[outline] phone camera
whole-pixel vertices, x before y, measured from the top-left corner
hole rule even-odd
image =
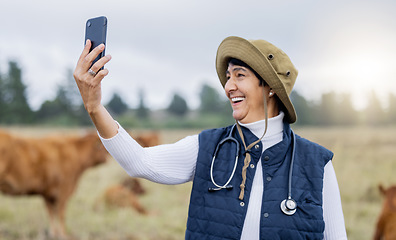
[[[88,21],[87,24],[88,27],[92,26],[91,25],[91,21]]]

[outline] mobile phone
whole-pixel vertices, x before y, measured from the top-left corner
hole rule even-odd
[[[106,45],[107,25],[107,19],[104,15],[99,17],[91,18],[86,21],[85,41],[84,45],[86,42],[89,38],[92,44],[90,50],[91,51],[96,47],[102,43]],[[96,57],[91,66],[96,62],[102,57],[105,56],[105,50],[102,52]],[[100,70],[104,69],[102,67]]]

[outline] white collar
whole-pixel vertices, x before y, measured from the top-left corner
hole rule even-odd
[[[279,115],[276,116],[268,119],[268,128],[264,138],[266,138],[279,134],[283,132],[283,124],[284,114],[281,110],[279,114]],[[256,137],[260,138],[263,134],[265,130],[265,118],[264,120],[260,120],[255,122],[249,123],[244,124],[239,122],[240,125],[245,127],[249,129],[252,133],[256,135]]]

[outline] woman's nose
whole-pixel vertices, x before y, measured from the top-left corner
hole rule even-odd
[[[226,82],[224,87],[226,94],[232,91],[234,91],[238,88],[237,87],[234,80],[231,78],[229,78],[227,82]]]

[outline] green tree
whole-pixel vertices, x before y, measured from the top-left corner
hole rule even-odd
[[[113,95],[110,101],[108,102],[107,107],[109,110],[111,112],[117,115],[120,115],[124,113],[128,110],[128,105],[122,100],[121,96],[117,93],[113,93]]]
[[[206,84],[204,84],[201,90],[200,95],[200,111],[203,113],[217,113],[222,112],[222,111],[224,107],[224,102],[221,98],[218,92],[213,88]]]
[[[199,111],[201,114],[202,119],[201,123],[206,122],[206,127],[216,127],[225,126],[234,123],[235,121],[232,116],[232,108],[228,100],[224,95],[220,95],[218,91],[214,88],[206,84],[204,84],[201,89],[199,96],[200,96],[200,102]]]
[[[75,90],[70,87],[70,81],[67,77],[66,80],[57,86],[56,97],[52,100],[48,100],[43,103],[40,108],[38,112],[38,116],[42,119],[43,118],[51,118],[56,117],[60,115],[70,115],[71,117],[73,110],[72,101],[74,100],[72,96],[69,94]]]
[[[59,84],[56,97],[52,100],[47,100],[42,104],[40,108],[37,112],[37,116],[41,122],[65,125],[74,125],[78,123],[76,115],[75,110],[72,105],[68,100],[67,94],[64,88]]]
[[[340,96],[340,101],[338,105],[337,115],[336,120],[337,118],[337,124],[350,126],[351,125],[357,124],[359,119],[358,117],[358,113],[354,108],[352,103],[351,96],[350,94],[345,93]]]
[[[321,98],[321,102],[318,108],[318,117],[320,120],[319,124],[327,126],[331,125],[335,125],[337,122],[337,113],[338,109],[337,109],[339,106],[336,100],[336,94],[333,92],[327,92],[329,93],[324,93]]]
[[[9,67],[7,76],[3,80],[3,86],[4,88],[2,93],[3,99],[3,104],[5,104],[4,112],[4,116],[3,120],[7,123],[12,124],[19,124],[32,123],[34,117],[33,112],[28,104],[26,93],[27,88],[22,79],[22,70],[15,61],[9,61]]]
[[[145,97],[143,89],[139,90],[139,105],[136,111],[137,115],[137,117],[141,119],[145,119],[149,117],[149,109],[146,107],[145,102]]]
[[[91,119],[88,114],[83,104],[82,104],[80,105],[79,105],[75,112],[75,116],[78,121],[77,122],[78,124],[86,126],[92,125],[92,123]]]
[[[394,94],[390,93],[388,102],[389,104],[387,118],[388,123],[392,124],[396,124],[396,96]]]
[[[167,110],[170,113],[179,116],[185,116],[189,109],[186,101],[183,97],[176,93],[175,93],[171,102]]]
[[[295,124],[302,125],[307,125],[315,123],[315,116],[314,109],[312,108],[310,103],[301,95],[296,91],[292,91],[291,95],[290,96],[292,102],[295,108],[297,115],[297,123]]]
[[[61,106],[61,105],[57,99],[53,99],[55,100],[47,100],[44,102],[42,104],[40,108],[37,113],[37,117],[41,120],[39,121],[45,121],[45,119],[50,119],[63,114],[63,110]]]
[[[364,109],[365,120],[366,124],[371,125],[380,125],[385,123],[385,112],[381,105],[381,104],[374,91],[373,89],[368,99],[368,104],[365,110]]]
[[[83,104],[82,99],[80,94],[76,83],[75,82],[73,75],[73,69],[70,68],[66,70],[66,76],[64,80],[61,84],[59,88],[63,90],[62,96],[58,95],[61,99],[64,104],[68,108],[73,112],[79,110],[82,104]]]
[[[65,125],[79,125],[77,124],[87,125],[90,121],[89,117],[85,110],[83,106],[81,97],[79,93],[78,88],[75,83],[72,69],[67,69],[64,81],[57,86],[57,90],[55,98],[52,100],[48,100],[43,103],[37,113],[38,118],[43,122]]]

